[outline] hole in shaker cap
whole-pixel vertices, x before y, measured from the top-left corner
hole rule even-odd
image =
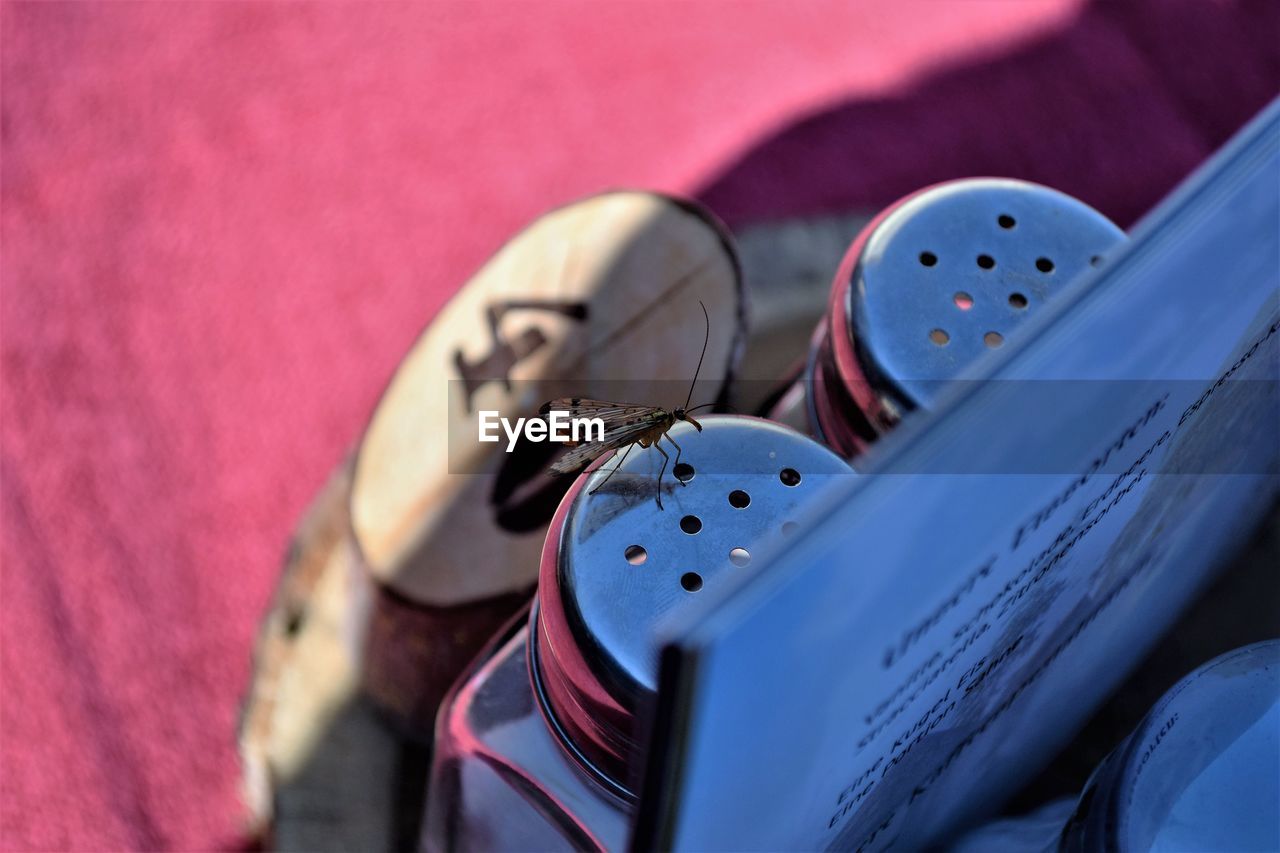
[[[974,301],[972,296],[965,292],[961,291],[954,294],[953,301],[957,308],[963,311],[966,311],[973,307]]]
[[[1024,294],[1014,292],[1008,298],[1008,304],[1012,307],[1018,309],[1026,308],[1028,304],[1028,299]]]
[[[938,328],[930,331],[928,337],[931,342],[938,346],[945,346],[949,341],[949,334],[943,329]]]
[[[984,337],[984,342],[988,348],[997,348],[1001,346],[1004,340],[1002,335],[1000,333],[992,331],[985,334]]]
[[[983,269],[992,269],[995,265],[995,259],[989,255],[983,254],[977,257],[977,265]]]
[[[736,566],[743,567],[747,565],[750,561],[750,554],[745,548],[738,547],[731,550],[729,556],[730,561]]]
[[[1041,257],[1036,260],[1035,265],[1037,269],[1043,273],[1051,273],[1054,269],[1054,264],[1052,260],[1046,257]]]
[[[693,466],[685,462],[681,462],[674,467],[673,474],[678,481],[685,482],[689,482],[695,477],[695,471]]]
[[[639,545],[630,545],[624,550],[624,555],[627,562],[633,565],[639,565],[644,563],[647,559],[647,552],[645,548]]]
[[[749,494],[742,490],[734,490],[729,494],[728,499],[731,506],[741,509],[749,506],[751,499]]]
[[[702,528],[702,522],[697,516],[691,515],[686,515],[681,519],[680,524],[681,529],[687,534],[693,535],[698,533]]]
[[[1007,214],[1001,214],[997,220],[1000,227],[1006,229],[1011,229],[1016,226],[1016,222],[1015,218]]]
[[[683,574],[680,580],[681,585],[687,592],[695,592],[701,589],[703,584],[702,576],[695,572],[688,572]]]
[[[919,260],[922,265],[926,267],[932,267],[937,264],[938,258],[934,253],[926,251],[920,253]]]
[[[1099,255],[1095,255],[1090,258],[1090,262],[1091,266],[1097,267],[1101,265],[1103,258]]]
[[[799,472],[791,468],[785,468],[780,471],[779,476],[781,482],[785,485],[791,487],[797,486],[801,481],[801,476]]]

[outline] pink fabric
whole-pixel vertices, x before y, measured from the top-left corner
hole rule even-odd
[[[1277,3],[1164,2],[1083,8],[1072,2],[681,3],[642,5],[507,3],[7,3],[2,7],[3,289],[0,305],[3,568],[0,583],[0,847],[7,849],[211,848],[242,844],[233,731],[257,621],[268,600],[291,526],[358,432],[387,376],[435,310],[504,239],[543,209],[603,188],[638,185],[701,195],[733,224],[774,216],[880,206],[929,181],[980,173],[1033,177],[1078,194],[1126,222],[1152,203],[1277,91]]]

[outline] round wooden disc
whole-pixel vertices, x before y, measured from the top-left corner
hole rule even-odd
[[[534,582],[545,524],[566,484],[538,484],[553,446],[544,445],[517,459],[504,451],[508,442],[479,443],[477,411],[491,409],[511,419],[533,415],[544,401],[562,395],[604,398],[673,408],[682,405],[705,340],[701,301],[710,316],[709,342],[693,402],[715,401],[726,380],[743,338],[742,288],[737,262],[724,231],[706,214],[688,204],[650,193],[613,191],[545,214],[501,249],[439,313],[402,363],[377,407],[358,450],[350,506],[355,541],[371,576],[406,602],[448,607],[528,588]]]

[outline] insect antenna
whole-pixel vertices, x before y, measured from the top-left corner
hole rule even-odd
[[[686,413],[690,413],[696,411],[700,409],[713,407],[717,403],[710,403],[702,404],[698,406],[686,409],[685,408]]]
[[[704,314],[705,327],[704,342],[693,380],[692,382],[683,408],[687,409],[688,405],[691,400],[705,355],[709,340],[710,325],[709,320],[709,315],[703,302],[699,299],[699,304]]]

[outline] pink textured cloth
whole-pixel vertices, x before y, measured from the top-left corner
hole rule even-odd
[[[1173,2],[1083,6],[1074,2],[678,3],[674,4],[518,3],[4,3],[2,8],[2,288],[0,307],[3,564],[0,569],[0,847],[7,849],[196,849],[242,844],[233,731],[257,621],[268,600],[291,526],[358,432],[387,376],[436,309],[503,240],[543,209],[604,188],[636,185],[699,195],[733,225],[768,217],[875,208],[929,181],[982,173],[1034,178],[1078,195],[1125,223],[1144,211],[1277,91],[1277,3]]]

